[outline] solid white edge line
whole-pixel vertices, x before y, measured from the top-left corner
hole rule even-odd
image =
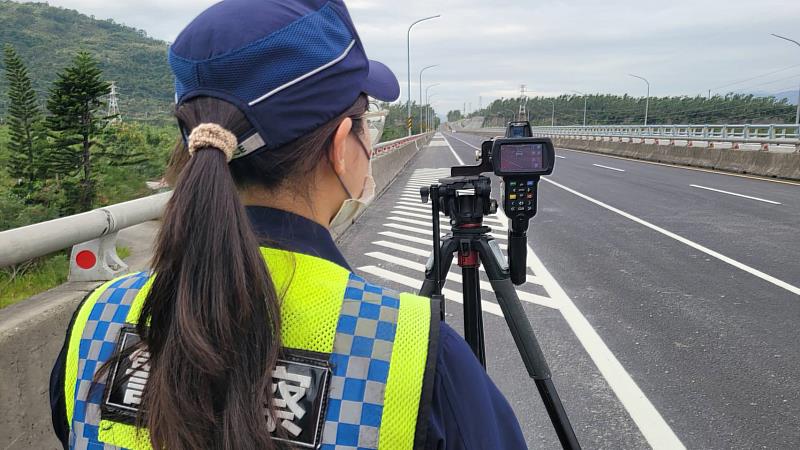
[[[775,205],[782,205],[782,203],[777,202],[756,197],[750,196],[745,195],[732,192],[707,187],[693,184],[689,186],[691,187],[715,192],[744,198],[762,202]]]
[[[653,449],[675,450],[686,449],[681,441],[648,399],[592,326],[549,272],[530,246],[528,246],[528,266],[538,277],[552,299],[559,304],[562,315],[612,390]],[[543,180],[554,183],[547,179]]]
[[[455,151],[451,144],[450,145],[449,140],[447,136],[445,136],[445,139],[449,148],[453,155],[460,165],[465,165],[464,161],[463,161]],[[453,139],[460,140],[456,138],[455,138]]]
[[[556,155],[556,158],[559,159],[567,159],[566,157],[558,155]]]
[[[662,234],[695,249],[715,258],[761,279],[795,294],[800,295],[800,288],[797,287],[735,260],[681,236],[602,202],[549,179],[542,179],[551,184],[597,205]]]
[[[632,378],[585,317],[545,267],[529,245],[528,250],[528,265],[538,275],[551,298],[557,303],[564,318],[608,384],[650,445],[655,450],[678,450],[686,448],[669,425]]]
[[[626,172],[625,170],[607,166],[598,164],[592,164],[593,166],[601,168],[619,172]]]

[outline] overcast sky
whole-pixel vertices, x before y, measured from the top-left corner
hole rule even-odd
[[[626,75],[632,72],[650,79],[653,95],[690,95],[736,91],[772,93],[797,89],[800,84],[800,47],[773,37],[769,33],[783,34],[800,41],[800,0],[447,0],[346,0],[369,56],[386,63],[397,73],[406,99],[406,31],[409,24],[419,18],[441,13],[442,18],[417,25],[412,33],[412,97],[419,98],[418,70],[426,65],[441,64],[425,73],[424,84],[442,83],[431,90],[438,112],[462,108],[466,101],[476,110],[481,96],[484,105],[499,97],[518,96],[520,84],[526,84],[533,95],[555,95],[572,91],[645,95],[645,83]],[[153,37],[171,41],[192,18],[215,0],[48,0],[51,5],[67,7],[146,30]]]

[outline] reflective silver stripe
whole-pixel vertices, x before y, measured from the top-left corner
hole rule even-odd
[[[259,98],[250,102],[248,106],[253,106],[286,89],[320,72],[329,68],[345,59],[356,43],[356,40],[352,40],[350,44],[344,52],[340,56],[328,63],[304,75],[278,87]]]

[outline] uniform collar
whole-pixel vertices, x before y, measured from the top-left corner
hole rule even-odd
[[[336,245],[328,229],[313,221],[295,214],[285,211],[266,207],[248,206],[246,210],[254,231],[262,246],[304,254],[321,258],[334,263],[352,272],[352,270]]]

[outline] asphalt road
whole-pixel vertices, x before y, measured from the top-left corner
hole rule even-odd
[[[550,364],[560,394],[584,448],[800,448],[800,346],[797,336],[800,308],[800,186],[619,159],[561,149],[555,174],[541,184],[539,213],[530,230],[529,282],[518,291]],[[356,270],[370,280],[408,291],[420,286],[431,237],[430,208],[419,201],[418,188],[448,174],[446,168],[464,162],[472,165],[479,138],[461,133],[435,139],[342,239],[341,248]],[[483,285],[488,371],[517,412],[530,448],[558,448],[558,442],[533,384],[527,375],[490,289]],[[503,213],[487,219],[501,244],[507,243]],[[461,288],[457,266],[445,292],[449,300],[459,300]],[[448,322],[461,330],[462,316],[458,302],[449,301]],[[501,188],[495,179],[496,197]]]

